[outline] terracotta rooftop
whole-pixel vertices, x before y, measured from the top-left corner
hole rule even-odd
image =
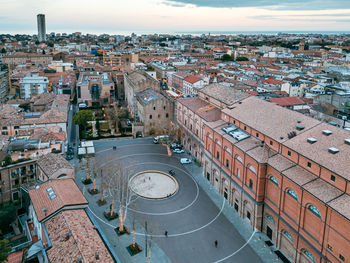
[[[63,156],[59,154],[50,153],[45,155],[41,156],[37,162],[38,165],[45,174],[50,178],[51,175],[58,171],[62,169],[65,170],[69,169],[70,170],[75,170],[72,166]]]
[[[268,163],[269,165],[278,171],[281,172],[287,169],[293,167],[291,166],[295,166],[295,163],[294,163],[288,159],[283,156],[279,154],[277,154],[268,159]]]
[[[303,105],[307,104],[301,99],[297,97],[281,97],[277,98],[270,98],[269,101],[278,105],[283,106],[299,105]]]
[[[300,113],[275,105],[271,103],[252,96],[232,105],[232,109],[223,109],[222,112],[238,120],[260,132],[279,142],[287,141],[289,132],[295,131],[297,135],[320,123],[319,121],[306,116]],[[304,125],[304,130],[300,131],[296,131],[296,125]]]
[[[201,80],[201,79],[195,76],[191,75],[186,77],[185,76],[184,81],[190,82],[189,83],[193,84]]]
[[[285,142],[284,145],[306,157],[314,161],[333,172],[349,180],[350,180],[349,166],[350,158],[350,145],[345,144],[345,140],[350,138],[350,132],[325,123],[322,123],[314,127]],[[333,147],[339,150],[339,152],[334,154],[329,152],[329,148]],[[309,137],[317,140],[316,142],[311,144],[307,141]],[[330,135],[323,134],[323,130],[331,131]]]
[[[225,104],[226,105],[230,105],[236,102],[246,98],[250,96],[249,95],[243,92],[237,90],[231,87],[224,86],[216,83],[215,83],[201,89],[200,92],[201,93],[208,96],[212,97]]]
[[[50,239],[52,243],[52,247],[47,252],[50,262],[77,262],[81,260],[80,262],[114,262],[98,233],[84,210],[80,209],[81,210],[70,210],[64,211],[56,215],[45,223],[46,228]]]
[[[69,179],[63,179],[53,180],[46,182],[42,184],[38,187],[29,191],[29,194],[34,208],[37,216],[38,220],[41,221],[50,216],[59,210],[65,207],[79,206],[85,207],[88,203],[88,202],[78,188],[73,179],[67,178]]]
[[[282,174],[283,174],[293,182],[300,186],[301,186],[317,178],[317,176],[311,173],[299,166],[294,166],[282,172]]]
[[[344,216],[349,220],[350,220],[350,195],[346,194],[344,194],[331,201],[329,201],[328,205],[335,210],[340,214]]]
[[[303,187],[309,192],[320,200],[326,203],[341,195],[343,192],[330,184],[319,178],[306,184]]]
[[[180,99],[176,100],[197,114],[205,120],[209,122],[215,121],[220,119],[221,113],[219,109],[203,100],[198,97],[191,97],[189,98],[178,98]]]

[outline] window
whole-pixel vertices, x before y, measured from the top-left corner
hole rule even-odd
[[[292,235],[288,232],[286,231],[284,231],[284,235],[292,242],[294,242],[293,239]]]
[[[165,111],[166,107],[166,106],[164,106],[163,108]]]
[[[236,121],[234,119],[233,123],[236,124]]]
[[[336,179],[334,175],[331,175],[331,181],[335,182],[335,178]]]
[[[249,188],[252,189],[253,187],[253,180],[251,179],[249,179]]]
[[[270,143],[271,147],[273,144],[273,142],[271,140]]]
[[[274,184],[278,186],[279,184],[278,185],[278,180],[273,176],[271,176],[270,179],[270,181],[274,183]]]
[[[266,217],[268,220],[274,224],[275,224],[275,221],[271,215],[267,214]]]
[[[237,168],[237,177],[240,177],[240,170],[241,169]]]
[[[297,194],[294,192],[296,191],[294,191],[290,189],[286,192],[296,200],[298,200]]]
[[[158,114],[158,118],[160,118],[160,114]]]
[[[220,155],[218,151],[217,150],[217,154],[216,158],[219,159]]]
[[[246,130],[246,126],[244,126],[244,130]]]
[[[154,110],[156,110],[156,107],[153,107]]]
[[[313,257],[311,253],[309,251],[305,250],[304,249],[304,254],[313,262],[315,262]]]
[[[308,162],[307,165],[307,167],[311,168],[311,162]]]
[[[168,112],[167,114],[166,112],[166,118],[170,117],[169,116]]]
[[[190,130],[192,130],[192,123],[190,126]]]
[[[18,200],[19,198],[19,193],[18,192],[14,192],[12,195],[13,200]]]
[[[288,156],[291,156],[291,151],[288,151],[287,155],[288,153]]]
[[[321,217],[321,215],[319,211],[315,206],[311,205],[308,207],[309,210],[318,217]]]
[[[152,119],[152,115],[149,115],[149,119]]]
[[[259,137],[259,133],[256,133],[256,137]]]
[[[249,211],[247,211],[247,212],[247,217],[250,221],[251,215]]]
[[[342,261],[346,262],[345,261],[344,255],[343,257],[340,253],[339,255],[339,257]]]
[[[229,161],[230,160],[226,159],[226,167],[229,168]]]

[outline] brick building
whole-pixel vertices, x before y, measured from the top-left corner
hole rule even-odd
[[[350,133],[346,131],[254,97],[243,98],[236,94],[236,98],[228,96],[227,90],[221,93],[219,89],[206,90],[197,98],[182,98],[177,101],[177,123],[181,130],[181,140],[185,148],[200,161],[204,168],[203,175],[228,201],[236,212],[254,228],[265,233],[290,262],[347,262],[350,258],[350,190],[348,166],[350,158]]]
[[[107,73],[98,73],[90,71],[92,72],[85,72],[80,74],[79,79],[77,85],[77,93],[78,103],[83,102],[90,107],[93,106],[109,105],[115,101],[115,94],[114,83],[111,78]]]

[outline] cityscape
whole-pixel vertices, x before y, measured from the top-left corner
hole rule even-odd
[[[278,4],[267,1],[144,0],[127,3],[114,3],[104,0],[96,5],[81,1],[52,3],[16,0],[2,3],[0,30],[0,262],[19,263],[91,262],[144,263],[217,263],[221,262],[258,263],[337,263],[350,262],[350,27],[350,7],[347,1],[282,1]]]

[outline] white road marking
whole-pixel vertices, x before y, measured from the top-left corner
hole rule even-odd
[[[257,231],[255,228],[252,234],[248,240],[237,250],[231,254],[221,259],[214,262],[212,263],[218,263],[223,261],[235,255],[241,251],[244,247],[248,245],[248,244],[251,240]]]

